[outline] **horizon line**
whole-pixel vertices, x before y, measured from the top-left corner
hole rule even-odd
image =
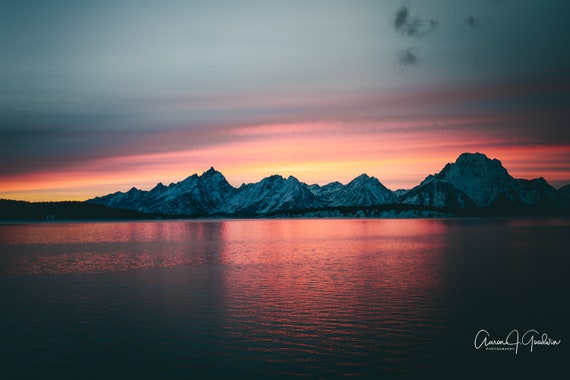
[[[176,182],[170,182],[167,186],[161,181],[156,182],[156,184],[146,190],[132,185],[129,189],[123,191],[119,190],[89,198],[73,199],[47,200],[32,200],[9,198],[2,197],[0,193],[0,200],[15,201],[34,203],[65,202],[85,202],[97,198],[117,193],[126,193],[134,189],[138,191],[148,192],[160,185],[167,187],[178,184],[194,176],[201,177],[211,171],[219,173],[232,188],[237,189],[243,186],[255,184],[272,177],[277,176],[285,180],[292,178],[303,184],[310,186],[317,186],[321,187],[329,185],[333,183],[340,183],[344,187],[356,179],[362,176],[377,180],[391,192],[404,191],[409,191],[421,185],[424,180],[430,176],[440,173],[447,164],[455,164],[459,158],[464,155],[479,155],[483,156],[490,161],[498,161],[502,168],[506,170],[508,175],[517,180],[534,180],[541,179],[545,181],[557,191],[565,187],[570,186],[570,182],[556,187],[549,182],[542,176],[531,178],[516,178],[512,176],[507,168],[503,166],[502,161],[496,158],[491,158],[484,153],[478,152],[465,152],[457,156],[456,160],[452,162],[447,162],[437,173],[428,174],[417,184],[409,188],[398,188],[394,190],[388,187],[377,177],[364,172],[354,177],[345,183],[338,180],[334,180],[321,185],[317,183],[310,183],[300,180],[294,175],[285,176],[276,172],[272,174],[266,175],[257,181],[249,182],[243,182],[237,186],[232,185],[221,171],[217,169],[212,165],[200,174],[196,172]]]

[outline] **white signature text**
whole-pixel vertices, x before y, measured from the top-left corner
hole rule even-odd
[[[498,351],[510,351],[514,350],[517,355],[520,347],[523,346],[528,346],[532,353],[536,345],[537,346],[559,346],[562,340],[558,340],[550,338],[546,332],[541,334],[536,330],[532,329],[527,331],[521,335],[517,329],[515,329],[509,332],[504,339],[498,339],[492,338],[490,333],[486,329],[482,329],[477,332],[474,341],[474,347],[478,350],[484,348],[485,350]]]

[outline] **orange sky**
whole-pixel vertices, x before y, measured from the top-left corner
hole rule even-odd
[[[232,134],[232,140],[211,146],[165,153],[132,154],[84,161],[56,170],[3,177],[0,187],[0,198],[34,201],[83,200],[117,191],[126,191],[132,186],[148,190],[160,182],[167,184],[180,181],[195,173],[200,174],[211,166],[222,172],[233,186],[258,181],[271,174],[291,175],[306,183],[325,184],[334,181],[345,183],[363,173],[376,177],[391,190],[414,187],[427,176],[441,170],[446,163],[452,162],[463,152],[481,152],[492,158],[498,158],[514,177],[528,179],[543,176],[552,184],[559,185],[568,180],[570,147],[566,145],[509,145],[504,141],[461,129],[457,125],[468,121],[450,120],[455,129],[447,129],[439,122],[438,127],[442,132],[436,133],[424,123],[348,122],[319,122],[245,126],[232,128],[223,133]]]

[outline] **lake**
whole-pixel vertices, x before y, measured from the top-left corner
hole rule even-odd
[[[0,379],[23,378],[94,379],[105,378],[286,378],[297,377],[326,378],[442,374],[455,375],[540,374],[558,373],[568,357],[570,281],[570,220],[566,218],[498,218],[490,219],[329,219],[207,220],[0,224]]]

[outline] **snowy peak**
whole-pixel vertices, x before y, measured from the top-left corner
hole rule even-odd
[[[363,173],[353,179],[350,183],[352,183],[357,182],[355,183],[361,182],[365,182],[375,177],[373,177],[368,176],[366,173]]]
[[[233,198],[223,207],[216,210],[217,213],[239,215],[260,215],[269,214],[273,212],[296,209],[309,209],[321,206],[321,204],[317,197],[312,193],[308,185],[302,183],[295,178],[291,176],[286,179],[279,175],[273,175],[263,179],[257,183],[242,185],[236,192]]]
[[[369,176],[366,174],[362,174],[352,180],[347,186],[365,186],[380,187],[383,189],[387,190],[387,188],[382,185],[380,181],[377,178]]]
[[[246,184],[236,188],[229,184],[223,174],[212,167],[200,175],[194,174],[179,182],[166,186],[160,182],[149,191],[132,188],[126,192],[118,192],[93,199],[88,202],[119,208],[135,210],[141,212],[177,216],[265,216],[279,214],[289,211],[302,212],[309,210],[337,210],[347,208],[378,208],[383,210],[436,209],[458,214],[489,215],[540,210],[570,212],[570,185],[556,190],[542,178],[530,180],[512,178],[499,160],[490,158],[480,153],[464,153],[459,156],[455,162],[446,164],[440,172],[429,176],[414,189],[391,192],[376,178],[363,173],[345,185],[335,181],[323,186],[306,184],[291,176],[285,178],[277,174],[267,177],[256,183]]]
[[[450,183],[439,181],[432,181],[423,184],[409,191],[401,193],[399,199],[401,203],[406,204],[423,206],[436,208],[459,209],[472,209],[476,207],[473,201],[467,195]]]
[[[479,207],[493,207],[499,203],[503,208],[508,207],[514,208],[553,202],[556,197],[556,191],[542,179],[528,180],[514,179],[497,159],[489,159],[486,155],[479,153],[463,153],[457,159],[455,163],[448,163],[439,173],[429,176],[421,183],[419,187],[432,183],[449,183],[463,193]]]
[[[136,188],[137,187],[133,187],[126,193],[129,195],[135,195],[141,192],[142,191]]]
[[[207,179],[218,178],[218,179],[225,178],[221,172],[220,172],[213,168],[215,167],[209,167],[211,168],[204,172],[203,173],[199,178],[203,179]]]
[[[456,159],[455,166],[465,174],[469,174],[476,177],[482,177],[489,173],[493,173],[497,175],[508,175],[507,170],[503,167],[501,162],[497,159],[490,159],[484,154],[476,152],[478,153],[463,153]]]
[[[458,158],[455,163],[449,163],[443,168],[441,172],[431,178],[451,182],[462,182],[465,186],[479,182],[492,182],[496,183],[506,181],[512,178],[499,160],[495,159],[489,159],[486,155],[479,153],[463,153]]]
[[[324,203],[329,203],[330,199],[344,188],[343,184],[337,181],[324,185],[325,186],[320,186],[316,184],[309,186],[310,191],[317,197],[323,200]]]
[[[149,191],[152,192],[162,192],[168,189],[165,185],[160,182],[154,187],[154,188]]]
[[[420,185],[421,186],[433,182],[445,182],[452,185],[464,193],[479,207],[485,207],[492,203],[509,185],[514,180],[508,173],[499,160],[495,159],[491,160],[486,155],[479,153],[463,153],[458,158],[455,163],[449,163],[438,173],[432,176],[428,176]]]
[[[331,198],[331,205],[336,206],[369,206],[394,203],[396,199],[395,195],[389,190],[377,179],[366,174],[362,174],[354,179],[349,183],[338,191],[336,195]]]
[[[159,182],[151,191],[138,190],[134,187],[124,194],[120,192],[91,200],[91,202],[113,207],[130,209],[150,213],[160,213],[168,215],[208,215],[212,209],[220,206],[235,189],[229,184],[221,173],[212,168],[200,176],[194,174],[177,183],[171,183],[168,187]]]

